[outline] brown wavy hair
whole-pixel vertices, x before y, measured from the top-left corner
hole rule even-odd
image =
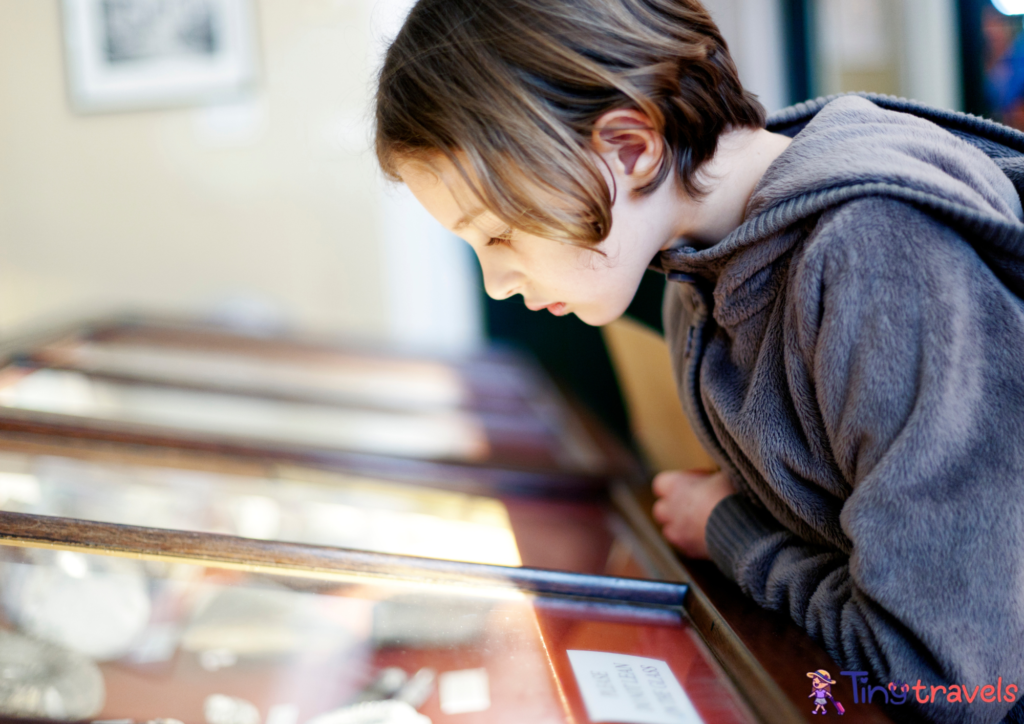
[[[452,162],[484,205],[505,223],[526,233],[594,245],[609,234],[613,196],[589,148],[595,122],[608,111],[627,107],[644,113],[666,142],[665,159],[655,178],[637,193],[653,192],[674,171],[683,189],[697,198],[705,191],[695,174],[701,165],[713,157],[720,134],[731,128],[765,126],[765,111],[755,97],[743,89],[724,40],[707,11],[696,0],[419,0],[388,50],[378,78],[376,98],[376,153],[385,175],[399,181],[398,166],[405,161],[445,156]]]

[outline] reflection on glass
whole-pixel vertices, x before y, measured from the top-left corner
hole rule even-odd
[[[329,475],[330,485],[299,479],[271,479],[164,468],[105,464],[60,457],[37,457],[0,452],[0,510],[92,520],[102,522],[263,538],[443,559],[516,566],[522,564],[507,511],[503,502],[485,497],[338,475]]]
[[[413,409],[453,408],[465,403],[468,396],[465,386],[454,369],[444,364],[426,361],[337,354],[329,356],[295,353],[288,357],[239,353],[225,350],[133,343],[78,342],[44,349],[43,354],[52,361],[86,370],[173,382],[248,388],[283,394],[309,395],[356,404]]]
[[[439,583],[419,587],[399,582],[349,584],[240,572],[155,560],[115,559],[100,555],[0,546],[0,666],[0,714],[58,719],[128,719],[139,722],[160,718],[211,724],[352,724],[356,722],[506,724],[587,721],[566,651],[580,649],[657,658],[665,662],[704,721],[726,724],[751,721],[677,612],[620,606],[589,605],[478,589],[450,589]],[[38,605],[73,592],[79,605]]]
[[[548,450],[561,466],[599,473],[607,464],[607,459],[558,394],[527,365],[480,359],[458,366],[437,361],[295,346],[283,341],[233,337],[229,335],[162,336],[158,329],[151,329],[140,338],[129,331],[99,340],[65,339],[43,347],[34,354],[47,365],[70,367],[86,372],[126,376],[142,380],[293,397],[337,405],[423,413],[445,413],[462,409],[487,410],[487,429]]]
[[[496,684],[488,694],[496,706],[517,707],[513,694],[526,693],[535,701],[525,707],[557,717],[560,708],[545,663],[528,602],[523,597],[453,594],[394,586],[340,586],[240,574],[188,565],[111,559],[101,556],[45,551],[0,548],[0,580],[6,624],[0,623],[4,643],[15,645],[23,660],[53,662],[45,669],[11,671],[18,692],[0,690],[0,714],[57,718],[148,719],[163,718],[225,724],[289,717],[294,722],[340,720],[357,712],[385,711],[403,721],[440,721],[436,674],[483,667],[516,683],[513,692]],[[119,623],[123,598],[138,599],[140,581],[146,612],[131,617],[132,628]],[[73,590],[80,605],[38,607],[41,597],[52,600]],[[78,557],[69,569],[66,554]],[[519,677],[531,677],[526,687]]]
[[[189,390],[142,384],[128,384],[93,378],[78,372],[43,369],[23,374],[11,369],[0,374],[0,405],[17,408],[132,424],[148,424],[193,432],[284,443],[409,457],[474,460],[487,456],[488,442],[482,425],[477,417],[455,411],[425,413],[372,411]]]

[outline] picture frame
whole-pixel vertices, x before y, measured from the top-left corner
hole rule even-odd
[[[198,105],[233,100],[245,95],[255,86],[257,74],[254,16],[250,0],[63,0],[64,39],[70,101],[74,111],[84,113],[136,110],[185,105]]]

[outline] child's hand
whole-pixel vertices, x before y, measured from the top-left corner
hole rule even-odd
[[[708,558],[705,533],[708,520],[713,509],[724,498],[736,492],[724,472],[709,473],[698,471],[665,471],[654,477],[653,492],[660,498],[653,507],[653,516],[662,525],[665,538],[687,556],[693,558]]]

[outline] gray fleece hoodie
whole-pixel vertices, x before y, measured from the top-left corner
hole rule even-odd
[[[670,274],[664,314],[681,400],[699,435],[742,491],[717,505],[707,525],[707,545],[717,565],[760,605],[786,612],[824,646],[843,671],[865,671],[871,686],[903,682],[923,685],[889,712],[900,721],[999,722],[1024,696],[1024,231],[1020,197],[1012,179],[1024,181],[1024,135],[986,121],[885,97],[845,96],[795,106],[770,118],[769,129],[795,137],[754,189],[743,225],[710,249],[682,247],[661,254],[654,264]],[[857,711],[847,674],[834,693],[851,714]],[[962,702],[948,702],[956,687]]]

